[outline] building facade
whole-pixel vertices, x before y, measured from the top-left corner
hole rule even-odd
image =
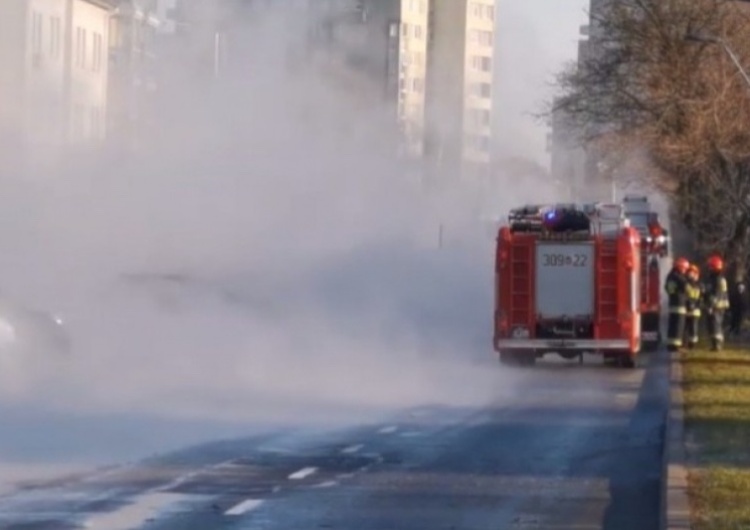
[[[550,157],[550,168],[552,176],[566,190],[571,200],[606,200],[612,197],[613,191],[612,174],[594,154],[581,145],[577,137],[578,133],[567,123],[563,112],[557,112],[553,117],[547,147]],[[599,16],[610,0],[590,0],[589,15],[589,24],[581,26],[577,58],[578,68],[584,68],[592,53],[603,48],[599,45],[603,30],[597,22]]]
[[[331,52],[347,54],[349,64],[370,75],[375,83],[383,83],[383,97],[393,111],[400,132],[402,153],[427,165],[433,175],[453,179],[461,175],[489,173],[490,160],[495,11],[495,0],[348,0],[321,2],[310,2],[314,14],[310,18],[315,25],[313,42]]]
[[[83,144],[100,143],[106,138],[107,101],[109,77],[110,19],[114,4],[101,0],[71,0],[68,5],[68,40],[66,96],[65,108],[68,112],[67,136],[71,143],[79,145]]]
[[[157,14],[159,5],[157,0],[120,0],[111,18],[110,35],[110,69],[108,93],[107,136],[118,145],[134,149],[138,147],[142,131],[153,127],[154,113],[154,95],[157,89],[157,67],[158,51],[157,40],[161,22]]]
[[[430,41],[428,55],[428,75],[426,124],[427,130],[427,154],[434,172],[443,178],[461,175],[473,178],[487,175],[490,171],[492,132],[492,106],[495,29],[495,0],[430,0]]]
[[[0,5],[0,139],[6,149],[19,156],[32,157],[55,156],[61,149],[99,143],[104,139],[107,104],[109,27],[113,5],[103,0],[4,0]]]

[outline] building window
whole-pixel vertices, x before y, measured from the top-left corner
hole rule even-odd
[[[43,18],[41,14],[35,11],[32,14],[32,28],[31,32],[32,46],[32,50],[35,55],[42,53],[43,33]]]
[[[86,64],[87,40],[86,29],[79,27],[76,28],[75,45],[75,50],[74,54],[75,58],[75,66],[81,68],[85,68]]]
[[[409,35],[409,31],[410,27],[409,24],[405,23],[403,23],[402,28],[402,36],[404,37],[408,37]]]
[[[477,18],[485,18],[494,21],[495,19],[495,6],[491,5],[484,4],[480,2],[473,2],[471,6],[471,11],[473,15]]]
[[[491,83],[485,82],[481,82],[479,83],[472,83],[469,88],[470,95],[474,97],[486,99],[490,99],[491,97],[492,86]]]
[[[470,108],[472,109],[468,109],[468,120],[472,128],[476,129],[488,127],[491,125],[491,114],[490,110],[486,109]]]
[[[92,67],[93,71],[97,72],[101,71],[103,62],[103,40],[102,35],[98,33],[93,33],[93,50]]]
[[[419,40],[421,40],[422,39],[424,35],[424,31],[422,26],[420,25],[415,25],[414,28],[414,37]]]
[[[473,68],[485,72],[491,72],[492,66],[492,62],[490,57],[484,56],[472,56],[471,63]]]
[[[479,44],[485,46],[493,47],[493,32],[484,30],[470,30],[469,36],[470,42]]]
[[[57,16],[52,16],[50,19],[50,28],[49,51],[51,57],[57,59],[60,57],[61,45],[61,19]]]
[[[424,92],[424,80],[421,78],[414,78],[412,81],[412,88],[413,92],[421,94]]]
[[[473,2],[471,6],[471,10],[474,17],[484,19],[490,20],[494,21],[495,10],[493,5],[489,5],[479,2]]]

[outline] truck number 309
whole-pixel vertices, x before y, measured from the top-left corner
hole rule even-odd
[[[587,264],[587,260],[588,256],[585,254],[543,254],[543,267],[585,267]]]

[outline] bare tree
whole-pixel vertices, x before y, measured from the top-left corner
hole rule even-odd
[[[591,17],[598,34],[582,64],[559,75],[560,94],[552,110],[564,113],[589,151],[620,164],[624,161],[644,179],[669,195],[676,214],[693,233],[697,249],[702,252],[721,252],[743,272],[746,268],[750,246],[750,88],[722,46],[705,40],[698,42],[689,36],[709,35],[722,39],[750,63],[750,25],[747,14],[737,3],[727,0],[611,0]]]

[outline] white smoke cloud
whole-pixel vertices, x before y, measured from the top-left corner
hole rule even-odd
[[[138,414],[199,420],[254,421],[318,421],[338,415],[358,421],[406,406],[434,403],[456,405],[485,403],[513,385],[493,363],[490,338],[493,292],[493,243],[479,223],[475,187],[460,181],[441,195],[424,193],[391,155],[393,112],[365,90],[352,91],[305,60],[290,66],[286,53],[292,22],[282,13],[255,20],[235,52],[242,59],[227,66],[217,87],[198,77],[193,84],[184,82],[183,72],[197,66],[189,56],[174,64],[172,106],[158,111],[160,128],[143,132],[143,148],[137,155],[124,158],[110,153],[66,163],[42,175],[5,174],[4,222],[0,227],[1,271],[7,293],[30,304],[63,313],[75,345],[70,357],[19,360],[17,385],[0,391],[7,403],[44,405],[87,414]],[[502,200],[508,207],[531,199],[536,192],[519,183]],[[443,228],[442,249],[437,246],[440,222]]]

